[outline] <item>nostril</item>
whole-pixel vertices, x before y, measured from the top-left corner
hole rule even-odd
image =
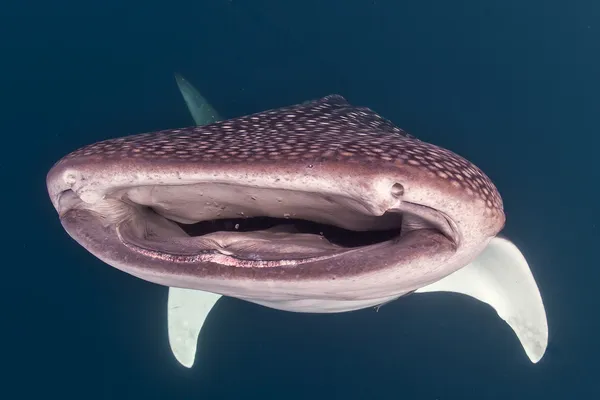
[[[393,197],[397,198],[403,196],[404,194],[404,187],[400,183],[396,183],[392,186],[391,191],[391,193]]]

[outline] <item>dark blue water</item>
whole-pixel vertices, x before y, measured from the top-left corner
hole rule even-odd
[[[597,378],[599,319],[598,205],[599,183],[600,2],[521,1],[279,0],[115,1],[77,2],[37,0],[0,5],[0,133],[2,141],[2,338],[2,399],[130,399],[600,399]],[[356,105],[366,105],[423,139],[458,152],[482,168],[495,182],[503,195],[508,219],[505,232],[528,258],[544,299],[551,331],[547,354],[538,365],[530,364],[512,331],[487,306],[456,295],[415,295],[387,305],[377,313],[371,309],[339,315],[304,315],[279,312],[231,299],[222,299],[206,321],[194,369],[181,368],[169,352],[166,327],[166,288],[143,282],[101,263],[71,240],[63,230],[45,192],[45,173],[57,159],[79,146],[106,138],[193,124],[172,77],[177,70],[190,79],[225,117],[234,117],[339,92]]]

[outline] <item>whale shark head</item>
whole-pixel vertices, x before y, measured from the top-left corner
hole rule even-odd
[[[342,96],[332,95],[321,99],[202,126],[161,131],[102,141],[77,150],[60,159],[47,174],[47,190],[64,228],[74,240],[104,262],[137,277],[160,285],[209,291],[288,311],[325,312],[347,311],[380,304],[437,281],[471,262],[503,227],[505,222],[502,200],[494,184],[479,168],[455,153],[409,135],[368,108],[351,106]]]

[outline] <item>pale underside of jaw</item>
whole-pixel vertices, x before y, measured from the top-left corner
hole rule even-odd
[[[489,305],[513,330],[530,360],[535,364],[543,357],[548,341],[548,329],[544,307],[539,290],[527,262],[517,247],[505,238],[494,238],[483,252],[470,264],[454,273],[430,285],[418,289],[416,293],[447,292],[462,293]],[[331,241],[326,236],[315,230],[298,234],[298,225],[284,221],[261,231],[251,230],[240,233],[243,220],[249,216],[258,216],[244,203],[244,209],[237,208],[236,212],[245,215],[227,215],[229,227],[220,226],[212,232],[196,235],[186,230],[185,224],[224,217],[217,214],[223,203],[214,207],[203,203],[205,212],[213,215],[189,215],[180,210],[202,210],[203,207],[192,207],[184,200],[184,204],[176,205],[164,200],[171,198],[165,195],[161,202],[160,190],[155,191],[151,202],[140,188],[137,193],[132,192],[128,194],[134,203],[149,206],[156,215],[161,217],[166,230],[160,234],[182,238],[176,248],[180,252],[201,246],[216,248],[249,258],[281,258],[282,246],[289,252],[288,256],[309,255],[322,256],[347,251],[347,247]],[[191,367],[194,363],[199,335],[209,313],[221,295],[204,291],[170,287],[168,299],[168,329],[170,346],[177,360],[185,367]],[[320,215],[304,216],[306,220],[330,225],[358,230],[366,230],[387,224],[393,236],[402,234],[402,213],[379,220],[359,217],[347,207],[348,215],[335,204],[337,210],[328,209]],[[177,83],[196,124],[201,125],[214,122],[221,118],[200,93],[186,80],[178,74]],[[309,198],[297,198],[300,207],[316,200]],[[267,198],[277,201],[278,196],[271,193]],[[310,310],[310,303],[300,305]],[[317,209],[326,210],[320,203]],[[186,195],[178,199],[189,199]]]

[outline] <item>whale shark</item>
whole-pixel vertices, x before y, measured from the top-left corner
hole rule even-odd
[[[341,95],[332,95],[298,104],[224,120],[187,80],[177,73],[175,78],[195,125],[104,140],[72,151],[54,164],[46,178],[48,193],[65,231],[80,245],[104,263],[146,281],[169,287],[168,318],[169,343],[176,358],[184,367],[193,367],[199,334],[210,310],[223,295],[279,310],[312,313],[335,313],[377,307],[412,293],[450,292],[461,293],[489,305],[513,330],[531,362],[536,363],[544,356],[548,341],[548,326],[541,294],[527,262],[519,249],[507,238],[500,235],[506,221],[502,199],[496,186],[482,170],[456,153],[414,137],[367,107],[352,105]]]

